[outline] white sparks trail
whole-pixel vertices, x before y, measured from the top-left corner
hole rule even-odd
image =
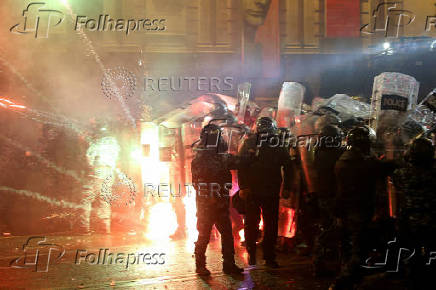
[[[55,114],[38,110],[27,108],[28,111],[35,114],[49,118],[59,120],[59,122],[71,123],[75,123],[78,124],[79,122],[77,120],[71,119],[59,114]]]
[[[1,135],[0,134],[0,138],[4,140],[10,144],[25,152],[27,151],[32,152],[33,157],[34,156],[40,161],[50,168],[51,168],[62,174],[67,175],[79,182],[82,183],[84,182],[74,171],[61,168],[57,166],[52,162],[40,155],[13,140],[5,136]]]
[[[79,204],[71,202],[69,202],[48,197],[36,192],[34,192],[27,190],[19,190],[5,186],[0,186],[0,191],[6,191],[13,192],[17,194],[35,199],[39,201],[42,201],[50,204],[53,205],[65,208],[78,209],[87,209],[87,206],[83,204]]]
[[[84,43],[90,53],[94,58],[97,63],[103,74],[105,74],[107,71],[100,57],[95,50],[93,45],[91,41],[87,36],[85,32],[83,32],[82,25],[79,23],[77,23],[77,28],[76,32]],[[135,121],[131,114],[129,109],[125,103],[117,87],[113,81],[109,78],[110,85],[115,92],[115,94],[129,120],[134,128],[136,127]],[[67,1],[62,1],[67,9],[73,23],[75,22],[77,15],[73,13],[71,6],[69,5]]]
[[[67,129],[70,129],[79,134],[84,134],[84,130],[80,128],[82,127],[80,123],[74,120],[71,120],[65,117],[66,116],[57,115],[50,113],[27,108],[28,114],[20,111],[16,111],[24,117],[44,124],[49,124],[60,127],[63,127]]]
[[[42,95],[40,91],[35,88],[21,73],[4,57],[4,53],[0,48],[0,61],[7,67],[8,67],[11,72],[18,77],[31,92],[41,99],[46,101],[47,105],[52,109],[56,110],[47,99],[47,98]]]

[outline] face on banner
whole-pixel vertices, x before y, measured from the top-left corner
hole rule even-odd
[[[268,10],[270,6],[271,0],[242,0],[243,9],[244,13],[244,22],[252,26],[259,26],[263,24],[265,20]]]

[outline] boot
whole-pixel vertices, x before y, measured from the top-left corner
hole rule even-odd
[[[200,276],[210,276],[211,274],[211,272],[207,269],[205,265],[199,266],[200,265],[196,265],[196,273]]]
[[[200,276],[208,276],[212,273],[206,268],[206,257],[203,255],[195,255],[196,263],[196,273]]]
[[[223,271],[224,273],[229,275],[234,274],[241,274],[244,270],[244,269],[239,267],[235,264],[234,259],[233,261],[227,262],[225,261],[223,264]]]
[[[252,254],[249,253],[248,257],[249,255],[248,264],[251,266],[255,266],[256,264],[256,253],[250,253]]]

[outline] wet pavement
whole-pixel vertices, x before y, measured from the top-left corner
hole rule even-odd
[[[243,247],[236,247],[237,264],[245,269],[243,275],[229,276],[222,272],[220,245],[219,240],[211,241],[207,253],[208,268],[213,273],[209,279],[201,278],[196,275],[193,254],[193,242],[185,240],[180,241],[150,242],[139,236],[130,234],[104,235],[93,234],[82,236],[43,236],[39,238],[30,236],[0,238],[0,288],[100,289],[109,287],[139,289],[327,289],[331,280],[316,279],[312,277],[310,259],[292,254],[280,254],[278,260],[282,267],[278,269],[269,269],[264,266],[260,256],[258,258],[258,265],[254,268],[248,268],[246,252]]]

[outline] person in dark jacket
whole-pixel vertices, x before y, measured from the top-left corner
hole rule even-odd
[[[430,285],[435,268],[436,263],[431,264],[431,251],[435,251],[436,241],[433,234],[436,230],[436,172],[434,158],[435,149],[430,140],[422,138],[414,140],[406,156],[406,163],[394,172],[393,181],[400,204],[399,208],[398,221],[400,233],[400,246],[416,252],[408,264],[411,265],[407,270],[410,279],[406,279],[412,284],[410,289],[424,289]]]
[[[289,198],[291,161],[287,145],[280,141],[280,137],[277,133],[277,126],[274,120],[268,117],[263,117],[257,120],[256,127],[256,134],[251,135],[244,142],[239,153],[242,157],[251,153],[256,153],[256,160],[248,167],[238,170],[238,177],[241,197],[246,200],[246,212],[244,222],[244,228],[247,251],[249,255],[249,265],[256,265],[256,243],[258,236],[260,213],[262,212],[264,227],[263,250],[263,255],[267,266],[277,268],[275,249],[278,233],[278,219],[280,192],[282,181],[282,168],[284,171],[284,184],[283,197]]]
[[[223,271],[227,274],[237,274],[244,271],[235,264],[234,253],[234,241],[232,231],[232,226],[229,213],[229,191],[232,187],[232,176],[230,170],[237,169],[242,165],[241,158],[227,153],[227,144],[222,137],[221,127],[211,124],[204,127],[201,133],[200,142],[196,150],[196,154],[191,164],[192,178],[193,185],[196,190],[197,220],[198,239],[195,245],[196,272],[202,276],[206,276],[210,275],[210,271],[206,267],[206,258],[205,253],[210,238],[212,227],[215,225],[221,235],[223,262]]]
[[[314,195],[316,200],[318,212],[318,232],[315,240],[314,255],[313,259],[314,273],[317,276],[322,275],[327,273],[326,264],[327,256],[327,252],[338,253],[337,241],[335,241],[334,218],[333,213],[336,195],[336,187],[335,164],[344,151],[342,144],[342,133],[338,126],[329,124],[320,129],[319,140],[318,145],[315,150],[314,165],[316,172],[315,185],[316,191]]]
[[[342,267],[341,272],[334,285],[330,289],[352,289],[353,284],[358,282],[361,278],[361,267],[364,263],[365,255],[365,241],[366,233],[375,213],[376,203],[376,185],[379,178],[385,178],[393,172],[394,168],[394,164],[381,161],[371,154],[372,130],[366,127],[357,127],[349,132],[347,136],[347,143],[348,149],[344,152],[336,163],[335,168],[335,172],[337,187],[337,196],[336,200],[335,213],[343,229],[343,238],[341,243],[342,249]]]

